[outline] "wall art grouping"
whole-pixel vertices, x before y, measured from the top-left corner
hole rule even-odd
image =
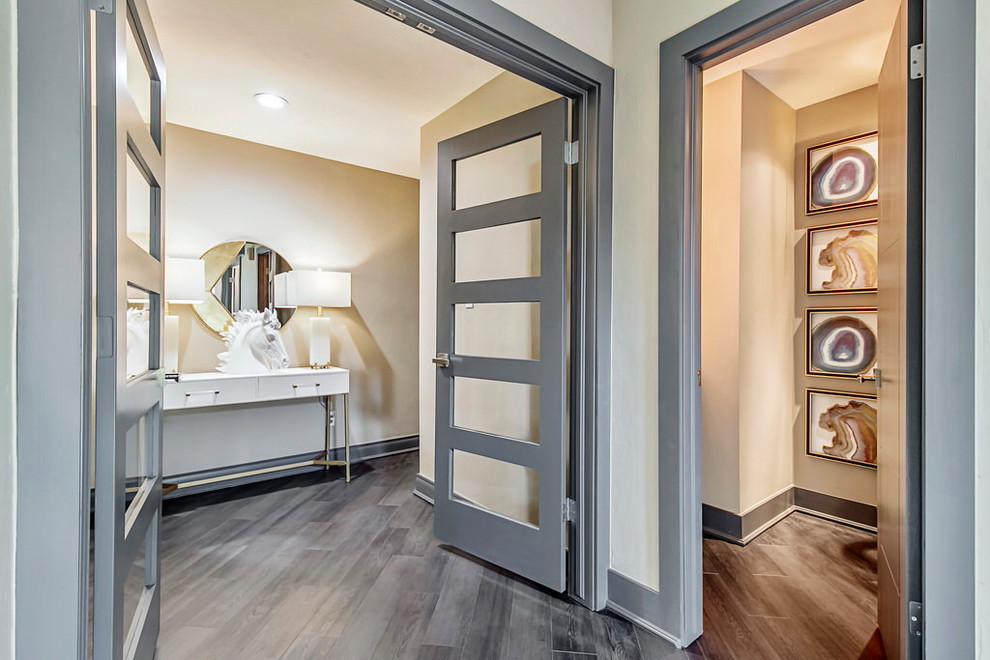
[[[878,133],[872,132],[811,147],[807,150],[807,214],[813,214],[876,204],[878,200]]]
[[[808,389],[807,394],[807,455],[874,468],[877,464],[877,400],[874,396]]]
[[[808,229],[807,244],[808,248],[807,263],[807,291],[809,295],[826,294],[876,292],[878,281],[878,220],[871,220],[818,227]]]
[[[842,378],[856,378],[871,371],[875,365],[877,357],[877,308],[822,308],[806,310],[807,346],[806,375]]]

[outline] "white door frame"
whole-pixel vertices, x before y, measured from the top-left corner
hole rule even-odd
[[[17,519],[15,632],[18,657],[85,658],[90,513],[90,456],[94,343],[92,297],[92,218],[89,53],[90,10],[121,0],[17,0],[19,253],[17,391]],[[611,303],[612,129],[614,94],[613,69],[489,0],[359,0],[382,11],[387,6],[438,29],[434,36],[575,100],[576,135],[581,144],[580,191],[572,203],[580,230],[573,239],[572,324],[581,329],[582,342],[573,346],[572,392],[570,403],[573,442],[571,488],[580,505],[570,546],[572,595],[595,610],[605,606],[608,553]]]
[[[971,347],[975,348],[975,0],[950,3],[927,3],[922,31],[927,55],[923,94],[923,213],[924,219],[921,285],[924,296],[918,319],[922,357],[919,391],[923,419],[919,420],[921,450],[914,467],[922,476],[921,529],[913,529],[920,552],[920,596],[924,605],[924,647],[933,649],[933,657],[975,657],[975,482],[974,459],[975,372]],[[855,4],[860,0],[743,0],[661,44],[660,136],[679,136],[660,143],[660,440],[660,594],[645,605],[658,627],[685,645],[700,635],[702,606],[699,396],[694,377],[700,365],[698,310],[699,267],[693,256],[698,241],[699,115],[701,70]]]

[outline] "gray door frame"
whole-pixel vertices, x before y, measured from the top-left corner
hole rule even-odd
[[[922,212],[908,238],[915,248],[916,284],[924,297],[908,315],[909,335],[919,359],[910,367],[909,402],[916,421],[907,437],[912,482],[924,484],[912,504],[917,515],[908,532],[916,538],[914,556],[908,558],[910,599],[924,600],[924,649],[937,649],[937,657],[972,657],[975,653],[975,579],[974,368],[971,352],[958,347],[975,347],[975,241],[975,0],[950,3],[924,3],[924,23],[913,19],[908,33],[912,44],[925,39],[927,58],[924,84],[914,80],[909,120],[919,128],[914,147],[923,149],[924,162],[912,164],[920,179],[911,203]],[[700,365],[698,223],[700,163],[700,71],[852,5],[860,0],[743,0],[660,44],[660,136],[685,136],[660,141],[660,340],[660,580],[664,590],[650,606],[660,628],[682,643],[689,643],[702,632],[701,527],[699,395],[694,376]]]
[[[18,53],[17,95],[19,272],[17,328],[17,522],[15,631],[18,657],[85,657],[90,506],[89,449],[92,430],[93,326],[92,217],[89,72],[90,8],[111,0],[17,0]],[[571,374],[572,456],[571,493],[581,504],[570,544],[569,572],[572,595],[593,609],[604,608],[608,549],[608,489],[610,410],[612,140],[614,70],[489,0],[360,0],[380,9],[390,7],[437,29],[434,36],[575,100],[576,135],[582,151],[577,175],[580,189],[574,204]]]

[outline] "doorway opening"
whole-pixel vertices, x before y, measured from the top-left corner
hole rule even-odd
[[[127,59],[126,97],[152,118],[165,167],[149,200],[143,177],[124,177],[126,230],[115,240],[147,246],[164,268],[163,304],[127,291],[124,383],[165,373],[162,445],[143,426],[126,432],[123,451],[97,440],[96,482],[117,498],[163,481],[167,512],[136,555],[120,554],[96,529],[94,628],[98,652],[158,636],[170,653],[239,654],[256,641],[286,654],[296,639],[335,644],[364,594],[360,581],[369,554],[415,556],[438,552],[427,507],[411,493],[437,501],[436,534],[440,539],[592,606],[600,598],[593,578],[605,556],[586,554],[604,541],[582,531],[596,516],[600,449],[586,423],[596,422],[600,402],[586,384],[596,379],[599,342],[584,326],[596,316],[570,300],[601,297],[593,270],[599,238],[586,233],[598,202],[599,103],[567,83],[501,58],[543,86],[449,44],[464,35],[421,12],[343,0],[285,15],[267,6],[244,10],[234,23],[220,5],[129,0],[113,24],[129,38],[113,42],[117,62]],[[296,608],[309,588],[309,607],[253,637],[237,634],[263,602],[276,613]],[[238,584],[252,585],[236,597],[230,617],[210,618],[204,608]],[[330,552],[350,553],[335,579],[309,580],[298,571],[319,573]],[[414,481],[408,457],[385,461],[378,476],[368,460],[419,450],[421,461]],[[339,653],[346,657],[368,638],[355,629]],[[596,346],[568,365],[563,359],[591,339]],[[519,530],[510,548],[502,531],[511,516]],[[149,209],[162,226],[129,222]],[[591,501],[579,518],[567,499]],[[421,562],[427,571],[446,569],[445,559]],[[347,38],[324,39],[330,24]],[[441,593],[423,583],[409,592]],[[434,448],[441,471],[433,487]],[[335,495],[346,513],[331,512]],[[166,314],[159,339],[157,314]]]
[[[916,139],[919,95],[909,93],[908,36],[917,7],[904,1],[866,0],[857,3],[808,5],[801,20],[783,10],[762,17],[761,36],[747,41],[731,32],[692,52],[694,77],[687,96],[690,160],[682,239],[690,266],[682,270],[687,300],[683,330],[695,367],[684,400],[688,425],[677,431],[701,477],[697,490],[687,490],[686,511],[698,506],[704,537],[700,565],[685,564],[687,601],[698,596],[686,642],[705,632],[697,644],[717,653],[740,643],[767,654],[782,633],[799,651],[805,643],[843,657],[898,657],[914,652],[916,643],[907,614],[918,584],[917,505],[918,379],[918,285],[920,206],[912,188],[920,172]],[[822,624],[840,603],[855,602],[855,613]],[[734,600],[735,609],[714,605]],[[708,34],[718,33],[717,15]]]

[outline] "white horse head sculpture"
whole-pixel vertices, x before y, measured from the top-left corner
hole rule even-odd
[[[279,331],[280,323],[272,310],[268,309],[262,312],[254,310],[242,310],[234,313],[234,322],[221,335],[227,345],[228,350],[217,355],[221,362],[218,371],[231,374],[262,374],[288,368],[289,360]]]

